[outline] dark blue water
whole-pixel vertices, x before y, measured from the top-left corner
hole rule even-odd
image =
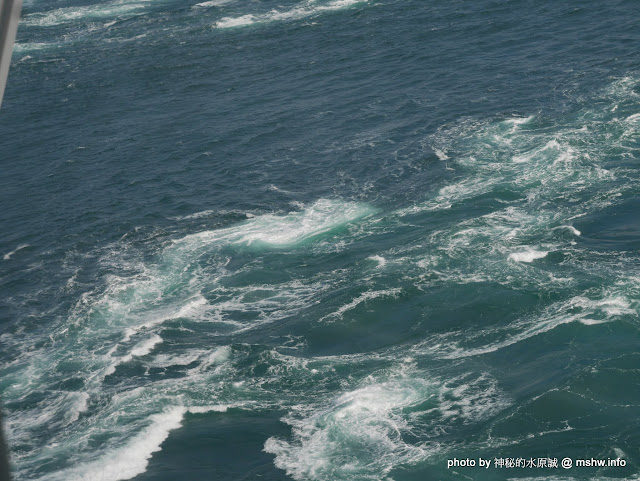
[[[626,0],[601,2],[314,0],[301,1],[215,0],[199,3],[168,0],[26,0],[0,119],[0,293],[0,390],[16,480],[363,480],[636,479],[640,474],[640,163],[640,2]],[[453,459],[490,459],[491,467],[450,466]],[[623,460],[625,465],[579,466],[579,459]],[[571,459],[572,468],[548,467],[550,460]]]

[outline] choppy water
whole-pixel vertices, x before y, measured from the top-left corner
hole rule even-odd
[[[636,479],[640,474],[640,73],[640,2],[616,0],[606,2],[314,0],[114,1],[34,0],[26,2],[0,121],[1,198],[0,225],[0,386],[16,480],[265,480]],[[522,468],[447,468],[451,458],[624,458],[626,467]]]

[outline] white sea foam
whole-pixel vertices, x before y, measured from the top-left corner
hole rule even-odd
[[[377,262],[379,268],[383,268],[386,264],[386,262],[387,262],[385,258],[379,255],[375,255],[368,258],[370,259]]]
[[[230,408],[235,408],[242,407],[246,405],[244,402],[239,404],[229,405],[211,405],[197,406],[193,406],[186,408],[186,411],[193,414],[202,414],[212,412],[226,412]]]
[[[448,381],[439,389],[437,410],[444,419],[459,420],[465,423],[477,422],[488,418],[500,412],[509,406],[511,402],[498,387],[495,381],[487,374],[483,373],[477,379],[466,374]]]
[[[150,417],[150,425],[121,447],[102,455],[96,460],[82,464],[69,470],[50,477],[49,479],[57,479],[70,481],[91,480],[112,481],[127,480],[144,472],[153,453],[161,450],[161,445],[172,430],[179,428],[186,409],[181,407],[175,407]]]
[[[62,47],[69,42],[67,40],[63,40],[58,42],[18,42],[14,43],[13,50],[13,54],[22,54],[30,52],[32,53],[36,51],[48,50]],[[44,59],[35,58],[31,55],[24,55],[18,60],[21,62],[26,62],[30,60],[34,60],[34,62],[57,62],[61,60],[60,58],[43,60]],[[65,161],[70,163],[70,160]]]
[[[172,219],[177,220],[189,220],[198,219],[202,218],[209,217],[215,213],[215,211],[211,210],[204,210],[206,211],[202,211],[182,216],[172,217]],[[204,3],[208,3],[210,2],[206,2]]]
[[[621,449],[617,447],[613,447],[614,452],[616,456],[616,457],[624,459],[628,457],[628,455]]]
[[[636,113],[636,114],[631,115],[628,117],[626,119],[627,122],[640,122],[640,113]]]
[[[194,5],[194,9],[196,7],[205,8],[221,6],[229,3],[232,0],[211,0],[203,2]]]
[[[230,28],[250,25],[256,23],[256,17],[250,14],[246,14],[238,17],[225,17],[220,20],[216,22],[215,27],[223,29],[224,28]]]
[[[29,14],[23,17],[20,22],[25,25],[44,26],[46,27],[81,21],[93,21],[111,17],[130,16],[142,14],[144,9],[148,8],[148,2],[143,1],[125,2],[124,1],[93,5],[81,7],[65,7],[49,11]]]
[[[123,338],[121,342],[125,343],[129,342],[132,336],[137,333],[137,330],[130,328],[125,328],[124,330],[124,334]]]
[[[21,244],[12,251],[6,254],[4,254],[3,259],[5,260],[9,260],[14,254],[23,249],[30,246],[27,244]]]
[[[537,259],[543,258],[547,256],[549,252],[547,251],[540,251],[532,249],[526,249],[528,250],[516,252],[509,254],[508,258],[513,261],[530,263]]]
[[[154,314],[152,318],[144,322],[140,327],[147,329],[161,324],[166,321],[173,319],[186,318],[198,318],[206,311],[209,305],[206,299],[199,293],[177,310],[173,310],[160,315]]]
[[[443,383],[435,379],[431,381],[423,379],[431,377],[425,372],[413,372],[412,359],[408,358],[399,369],[393,369],[388,379],[378,379],[377,375],[369,376],[362,387],[338,395],[330,405],[302,410],[298,416],[295,411],[283,420],[292,426],[292,441],[270,437],[265,444],[265,451],[275,455],[275,465],[297,480],[308,479],[323,480],[344,479],[383,479],[398,465],[413,465],[424,461],[441,450],[441,446],[428,441],[429,437],[443,429],[450,423],[473,423],[487,419],[503,410],[511,404],[488,375],[464,375]],[[407,443],[404,437],[410,434],[423,438],[422,443]]]
[[[13,416],[7,419],[7,427],[14,435],[14,440],[29,443],[28,432],[33,432],[54,426],[63,427],[65,428],[78,420],[81,413],[86,411],[88,406],[89,394],[85,392],[77,392],[59,391],[48,394],[46,398],[38,404],[38,410],[28,416]]]
[[[489,179],[467,178],[455,184],[448,185],[440,189],[438,197],[436,200],[438,206],[450,206],[452,202],[458,202],[466,199],[470,197],[489,192],[495,184],[497,184],[499,179]]]
[[[601,324],[609,322],[610,321],[604,320],[597,320],[585,318],[584,319],[580,319],[579,322],[583,324],[588,326]]]
[[[311,1],[307,2],[302,6],[298,6],[287,10],[278,10],[274,9],[267,13],[259,14],[247,14],[237,17],[224,17],[213,25],[217,28],[230,28],[250,25],[258,23],[268,23],[276,21],[288,21],[297,20],[312,16],[326,12],[349,8],[358,4],[366,3],[368,0],[336,0],[323,4]]]
[[[190,244],[194,247],[201,243],[221,242],[227,244],[243,244],[250,245],[254,244],[276,246],[289,246],[298,244],[341,227],[373,213],[373,209],[367,205],[333,200],[321,199],[299,212],[295,212],[282,216],[267,214],[251,219],[240,225],[213,231],[207,231],[188,236],[176,242],[177,246],[181,247]]]
[[[144,356],[150,353],[156,345],[163,342],[163,338],[156,334],[154,334],[147,339],[137,344],[131,351],[131,356],[137,357]]]
[[[637,133],[638,123],[630,121],[612,137],[602,130],[603,122],[615,123],[606,108],[592,110],[582,118],[561,120],[553,129],[537,128],[534,117],[507,119],[501,122],[466,119],[449,128],[439,130],[432,138],[430,144],[434,152],[456,152],[450,161],[451,165],[462,168],[463,178],[440,188],[436,195],[430,194],[424,202],[398,212],[398,215],[409,215],[451,207],[479,196],[500,195],[505,194],[527,196],[529,211],[545,210],[559,199],[573,197],[582,200],[581,205],[590,210],[602,207],[611,201],[596,197],[582,199],[583,193],[592,188],[606,189],[606,184],[616,180],[616,169],[606,170],[599,162],[607,156],[608,150],[617,146],[628,150],[623,143]],[[633,88],[630,83],[612,88],[614,95],[623,98],[632,95]],[[566,222],[573,212],[569,209],[565,212],[557,212],[559,221],[567,214]],[[500,202],[507,203],[511,201],[495,198]]]
[[[42,481],[71,481],[90,480],[113,481],[127,480],[144,472],[153,453],[160,451],[162,444],[172,431],[180,427],[185,413],[199,414],[211,412],[225,412],[230,407],[240,407],[245,404],[241,403],[236,405],[213,405],[175,406],[167,408],[161,413],[153,414],[147,419],[146,426],[122,445],[109,450],[98,456],[93,460],[78,464],[74,467],[45,476]]]
[[[604,312],[609,317],[624,315],[633,315],[637,312],[632,307],[630,302],[622,295],[609,297],[598,301],[593,301],[587,300],[583,303],[592,308],[594,307]]]
[[[355,223],[373,211],[362,204],[323,200],[286,215],[262,215],[236,226],[186,237],[160,251],[158,265],[115,265],[104,259],[115,274],[105,280],[106,287],[85,295],[57,332],[47,332],[61,357],[28,343],[6,379],[19,379],[5,391],[13,399],[44,388],[53,393],[35,407],[7,417],[12,438],[33,448],[26,456],[38,460],[55,458],[33,444],[33,433],[43,426],[58,431],[46,446],[64,445],[66,450],[78,448],[78,465],[49,479],[123,478],[144,471],[149,458],[187,412],[225,411],[226,406],[210,405],[224,383],[253,398],[271,394],[264,377],[289,387],[296,383],[316,387],[316,379],[330,379],[337,365],[391,362],[405,355],[406,346],[394,351],[309,359],[279,354],[275,349],[257,357],[266,365],[266,376],[248,380],[234,370],[243,348],[164,346],[171,354],[153,353],[163,339],[152,331],[163,321],[178,317],[187,318],[178,328],[197,329],[211,321],[210,333],[225,322],[241,330],[278,319],[294,318],[299,309],[315,305],[345,279],[346,268],[324,273],[316,278],[261,285],[218,281],[228,274],[250,274],[256,263],[237,268],[236,246],[292,247],[326,235],[328,245],[337,243],[327,235],[344,228],[352,234],[360,224],[369,227],[370,222]],[[568,334],[600,323],[637,318],[639,284],[621,266],[629,259],[568,247],[572,240],[551,231],[561,228],[579,237],[570,220],[593,213],[635,190],[635,177],[616,168],[607,171],[598,164],[608,156],[603,144],[619,147],[638,131],[624,103],[620,101],[620,139],[613,129],[601,129],[598,111],[587,114],[598,118],[583,131],[581,122],[568,122],[536,132],[535,125],[515,128],[495,122],[466,123],[452,142],[438,144],[441,152],[450,154],[460,176],[450,185],[439,188],[411,213],[431,212],[473,201],[481,195],[480,210],[466,212],[459,222],[429,230],[430,214],[423,219],[428,229],[415,245],[394,247],[389,254],[394,263],[407,262],[406,278],[449,286],[472,282],[488,282],[519,290],[522,285],[565,292],[556,282],[572,282],[572,275],[595,273],[608,280],[619,279],[621,284],[604,291],[589,290],[512,322],[438,334],[414,350],[415,357],[457,359],[494,352],[573,322]],[[421,371],[390,379],[374,373],[361,383],[343,375],[339,380],[344,390],[328,404],[328,391],[303,390],[304,401],[284,388],[268,406],[292,411],[286,419],[293,427],[291,440],[269,439],[264,448],[276,455],[276,464],[298,479],[332,479],[343,476],[379,479],[394,466],[426,460],[437,448],[425,441],[432,430],[489,418],[509,403],[488,376],[439,379]],[[134,360],[142,365],[160,367],[198,365],[179,378],[152,381],[149,375],[142,386],[125,391],[108,383],[90,383],[106,365]],[[573,255],[561,267],[562,277],[520,265],[565,248]],[[400,293],[374,284],[370,291],[349,299],[330,316],[338,317],[370,300]],[[87,393],[56,392],[62,380],[57,370],[70,361],[87,388]],[[100,456],[80,444],[94,436],[108,441]],[[177,403],[187,405],[197,401],[203,404],[157,414],[159,407]],[[266,263],[267,257],[252,251],[250,257]],[[467,361],[439,363],[457,368]],[[371,256],[381,268],[386,258]],[[421,443],[405,441],[409,435],[416,435]],[[368,276],[372,264],[364,263]],[[3,342],[15,336],[2,335]],[[511,161],[521,155],[522,163]]]
[[[307,418],[297,419],[291,417],[284,419],[293,426],[294,443],[270,437],[265,444],[265,451],[276,456],[275,465],[297,480],[310,479],[324,480],[341,478],[349,474],[365,479],[375,476],[383,477],[397,464],[410,464],[426,459],[431,452],[426,448],[412,445],[403,441],[402,434],[409,426],[402,410],[422,402],[432,388],[427,382],[416,380],[412,383],[406,382],[392,382],[371,385],[340,395],[329,408],[320,411]]]
[[[401,290],[400,288],[393,288],[391,289],[372,291],[367,291],[357,297],[347,304],[343,305],[334,312],[322,318],[322,320],[337,317],[342,317],[344,313],[355,308],[362,303],[380,297],[396,297],[400,294]]]
[[[434,152],[438,158],[439,160],[444,161],[449,160],[449,158],[447,154],[441,150],[437,149],[435,149]]]
[[[206,358],[204,358],[200,365],[192,370],[194,372],[200,372],[208,370],[212,366],[221,365],[228,361],[231,354],[231,350],[230,346],[220,346],[208,354]]]
[[[69,400],[68,407],[65,413],[65,424],[69,424],[73,423],[79,419],[80,414],[86,411],[88,407],[88,403],[90,396],[87,392],[74,392],[69,394],[68,398]]]
[[[173,366],[187,366],[199,360],[204,353],[203,351],[195,350],[196,351],[191,351],[181,354],[158,354],[147,364],[152,367],[165,368]]]
[[[530,116],[526,117],[516,117],[503,121],[507,124],[510,124],[515,126],[519,126],[530,122],[534,119],[534,116]]]
[[[574,227],[570,225],[563,225],[558,227],[560,229],[566,229],[576,236],[580,236],[581,234],[581,232]]]
[[[105,367],[100,375],[95,377],[94,379],[101,380],[108,376],[113,375],[120,364],[130,362],[135,357],[140,357],[145,356],[151,352],[156,345],[163,342],[162,337],[157,334],[153,334],[148,338],[139,342],[132,348],[130,352],[120,357],[114,359]],[[120,344],[117,344],[112,347],[108,353],[109,357],[116,351]],[[131,336],[130,332],[126,332],[124,338],[128,340]]]

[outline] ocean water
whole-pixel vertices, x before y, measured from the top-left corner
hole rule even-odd
[[[639,479],[640,462],[640,2],[633,0],[543,2],[522,0],[211,0],[26,0],[0,119],[0,391],[15,480],[257,480],[334,481]],[[499,467],[496,459],[624,459],[625,466]],[[465,459],[491,459],[490,467],[450,465]]]

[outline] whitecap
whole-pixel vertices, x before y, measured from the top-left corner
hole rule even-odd
[[[378,263],[378,267],[381,268],[385,266],[387,261],[386,260],[385,258],[379,255],[374,255],[367,258]]]
[[[131,356],[137,357],[144,356],[150,353],[156,345],[163,342],[162,337],[157,334],[154,334],[147,339],[137,344],[131,351]]]
[[[443,151],[439,149],[435,149],[434,152],[438,158],[439,160],[444,161],[449,160],[449,156]]]
[[[561,229],[566,229],[576,236],[580,236],[581,234],[581,232],[577,229],[574,227],[570,225],[563,225],[556,228]]]
[[[215,27],[220,28],[230,28],[249,25],[255,23],[256,19],[255,15],[248,14],[238,17],[225,17],[220,20],[216,22]]]
[[[543,258],[547,256],[549,252],[547,251],[540,251],[529,249],[525,251],[516,252],[509,254],[508,259],[518,262],[523,262],[530,263],[537,259]]]
[[[191,249],[196,248],[200,245],[216,242],[225,244],[266,245],[275,247],[296,245],[332,231],[373,213],[374,209],[364,204],[334,200],[320,199],[303,210],[285,215],[266,214],[252,218],[242,224],[224,229],[203,232],[187,236],[175,242],[177,247]]]
[[[51,480],[79,481],[93,479],[99,479],[103,481],[115,481],[126,480],[145,472],[150,458],[154,452],[160,451],[162,444],[168,436],[170,432],[180,427],[183,416],[186,411],[185,407],[172,407],[159,414],[152,415],[149,419],[149,425],[122,446],[104,454],[93,461],[87,462],[70,469],[45,478]]]

